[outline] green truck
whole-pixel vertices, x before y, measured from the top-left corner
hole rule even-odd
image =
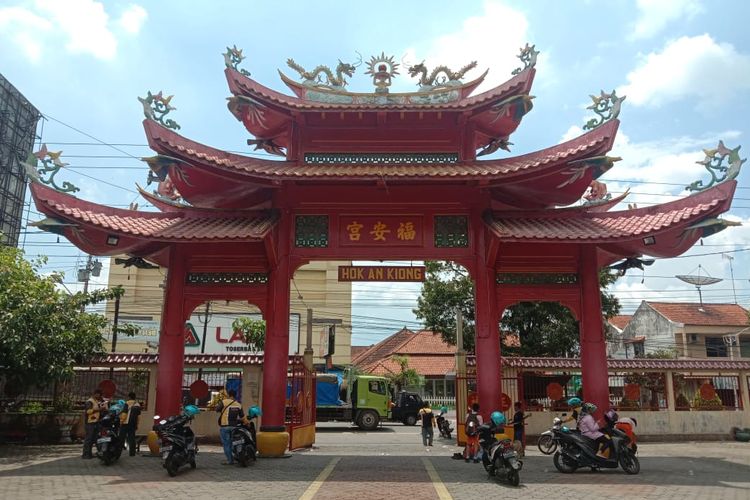
[[[320,422],[333,421],[352,422],[361,429],[369,431],[376,429],[381,421],[390,419],[400,421],[407,425],[414,425],[417,420],[417,414],[422,402],[419,395],[402,391],[395,397],[390,383],[386,378],[372,375],[359,375],[350,377],[345,381],[342,375],[334,373],[318,373],[316,381],[316,421]]]

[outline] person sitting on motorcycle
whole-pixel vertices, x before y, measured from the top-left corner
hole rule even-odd
[[[567,402],[568,405],[572,410],[570,415],[562,419],[562,423],[564,424],[572,421],[577,423],[581,412],[581,407],[583,403],[581,399],[577,397],[571,397]]]
[[[494,411],[490,416],[490,420],[488,423],[480,425],[478,429],[478,433],[480,448],[480,450],[484,450],[489,449],[495,439],[495,434],[503,434],[504,436],[505,430],[506,418],[504,414],[499,411]]]
[[[599,429],[604,433],[612,436],[615,425],[619,417],[614,408],[610,408],[604,415],[604,420],[605,424]]]
[[[222,463],[222,465],[233,465],[233,461],[231,439],[231,432],[233,427],[236,426],[237,422],[245,416],[240,403],[236,401],[236,390],[229,390],[227,393],[228,398],[223,398],[216,407],[216,411],[220,414],[218,421],[220,429],[220,436],[227,461]]]
[[[579,422],[579,428],[584,436],[588,437],[594,440],[597,445],[597,456],[601,458],[608,458],[607,450],[612,446],[610,438],[599,430],[599,427],[593,415],[597,409],[596,405],[589,403],[582,404],[582,413]]]

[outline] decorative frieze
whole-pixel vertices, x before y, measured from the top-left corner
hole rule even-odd
[[[186,283],[194,285],[209,284],[225,284],[229,285],[246,284],[248,285],[268,283],[269,279],[267,273],[189,273],[186,278]]]
[[[469,247],[468,220],[467,216],[435,216],[434,223],[434,246],[438,248],[448,248]]]
[[[309,164],[336,165],[377,165],[400,164],[458,164],[459,158],[457,153],[307,153],[304,157],[304,161]]]
[[[574,273],[496,273],[496,284],[523,285],[577,284],[578,280],[578,275]]]
[[[329,223],[327,215],[301,215],[296,217],[295,222],[295,246],[305,248],[324,248],[328,247],[329,239]]]

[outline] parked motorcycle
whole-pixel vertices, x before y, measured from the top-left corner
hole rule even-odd
[[[243,467],[247,467],[248,463],[257,459],[256,431],[254,422],[251,420],[263,414],[258,406],[253,406],[248,409],[248,414],[247,419],[238,422],[231,432],[233,460],[238,463]]]
[[[505,479],[513,486],[518,486],[520,483],[520,474],[523,464],[513,446],[512,439],[506,439],[498,440],[495,435],[501,425],[505,425],[505,419],[503,415],[498,412],[494,412],[491,417],[493,425],[485,424],[479,427],[479,443],[483,451],[482,462],[490,477],[501,478]]]
[[[111,406],[109,410],[102,416],[99,422],[99,436],[96,441],[97,457],[101,460],[104,465],[108,466],[112,464],[120,458],[124,444],[120,438],[120,415],[124,409],[125,405],[125,401],[121,401],[116,404]]]
[[[199,408],[193,405],[187,405],[181,414],[164,419],[158,416],[153,417],[158,423],[154,425],[154,429],[157,433],[161,441],[160,452],[164,461],[163,466],[171,477],[174,477],[182,466],[189,465],[191,469],[196,469],[195,459],[198,451],[197,441],[193,432],[189,425],[193,418],[200,412]]]
[[[451,439],[451,434],[454,430],[451,426],[449,421],[444,416],[447,412],[447,407],[443,406],[441,409],[440,414],[436,417],[437,426],[441,436],[448,439]]]
[[[612,446],[609,453],[609,457],[605,458],[597,456],[598,445],[594,440],[576,432],[571,432],[565,425],[559,429],[553,431],[559,450],[554,454],[553,462],[557,470],[563,473],[572,473],[582,467],[589,467],[593,469],[604,468],[616,468],[620,465],[627,474],[637,474],[640,470],[640,464],[635,452],[631,446],[630,438],[624,432],[614,429],[612,436]]]
[[[537,445],[540,452],[546,455],[550,455],[557,450],[557,442],[555,439],[554,431],[560,429],[562,425],[562,419],[556,416],[553,420],[553,426],[548,430],[543,432],[538,439]]]

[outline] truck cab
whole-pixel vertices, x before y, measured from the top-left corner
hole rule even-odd
[[[410,426],[415,425],[418,419],[418,413],[423,405],[423,400],[419,394],[405,391],[399,391],[394,399],[394,405],[391,410],[391,419]]]
[[[357,426],[364,430],[372,430],[376,429],[382,419],[386,419],[388,415],[389,399],[389,385],[386,378],[375,376],[359,375],[352,384],[351,399],[354,421]]]

